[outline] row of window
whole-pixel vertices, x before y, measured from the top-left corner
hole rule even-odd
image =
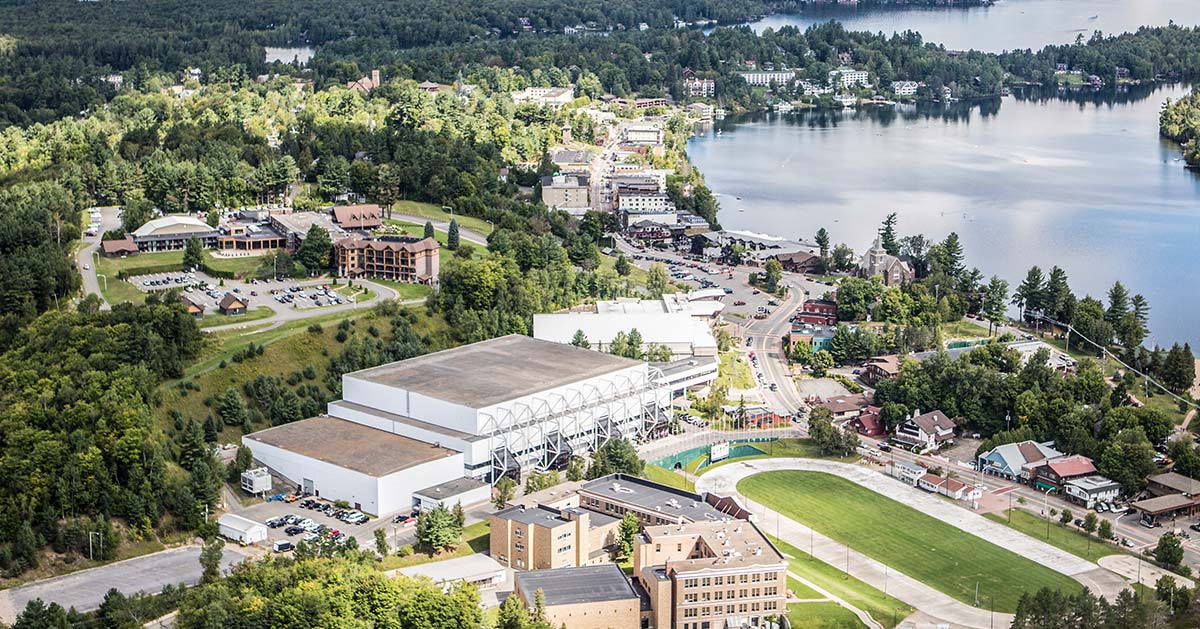
[[[729,589],[728,591],[722,590],[695,592],[688,592],[684,594],[684,604],[690,603],[714,601],[720,601],[727,598],[731,600],[741,598],[767,596],[774,596],[778,595],[778,586],[771,586],[764,588],[742,588],[738,590]]]
[[[767,612],[771,612],[777,609],[778,601],[770,600],[770,601],[710,606],[687,608],[683,609],[683,618],[691,618],[717,616],[724,614]]]
[[[768,572],[766,573],[757,573],[734,575],[727,577],[722,576],[684,579],[684,588],[689,589],[700,587],[722,586],[727,584],[731,585],[737,583],[745,584],[748,583],[758,583],[764,581],[770,582],[778,580],[778,572]],[[655,550],[659,550],[657,546]]]

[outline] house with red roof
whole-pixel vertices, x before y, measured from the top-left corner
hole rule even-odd
[[[863,436],[874,437],[886,434],[887,430],[880,417],[880,407],[874,406],[868,406],[856,417],[848,422],[847,425]]]
[[[931,473],[926,473],[917,480],[917,486],[929,492],[946,496],[956,500],[978,500],[983,493],[980,488],[962,482],[955,479],[938,476]]]

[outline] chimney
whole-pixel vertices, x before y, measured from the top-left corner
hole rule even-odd
[[[376,69],[371,72],[372,87],[378,87],[381,85],[380,76],[380,72]]]

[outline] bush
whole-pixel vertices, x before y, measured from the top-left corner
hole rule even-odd
[[[314,334],[322,334],[323,330],[322,326],[318,323],[314,323],[307,327],[307,332]]]
[[[412,545],[402,545],[396,550],[396,555],[402,558],[410,556],[414,553],[414,549]]]
[[[340,343],[342,343],[346,341],[349,335],[345,329],[339,328],[335,336],[335,340]]]
[[[852,394],[858,394],[863,392],[864,388],[843,375],[839,374],[834,374],[832,378],[843,386]]]

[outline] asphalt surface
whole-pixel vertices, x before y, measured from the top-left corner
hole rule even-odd
[[[157,593],[167,584],[181,584],[193,585],[199,581],[202,571],[199,562],[200,546],[187,546],[156,553],[0,591],[0,622],[11,623],[29,601],[39,598],[45,602],[56,602],[68,609],[72,607],[80,611],[90,611],[99,607],[109,589],[115,588],[128,596],[138,592]],[[227,570],[246,556],[238,546],[226,544],[222,560],[223,570]]]
[[[426,222],[430,222],[435,230],[448,232],[449,226],[449,222],[430,219],[422,216],[402,213],[391,213],[390,218],[401,221],[410,222],[423,225]],[[465,228],[460,224],[460,239],[479,245],[487,247],[487,240],[485,236],[476,231]]]
[[[120,220],[117,215],[119,208],[115,207],[100,207],[101,216],[99,228],[95,236],[83,236],[81,245],[75,253],[75,262],[81,273],[84,294],[96,294],[102,302],[101,309],[108,309],[112,306],[105,301],[101,289],[100,281],[121,281],[114,278],[99,278],[95,266],[95,259],[100,249],[101,238],[106,231],[114,229],[120,226]]]

